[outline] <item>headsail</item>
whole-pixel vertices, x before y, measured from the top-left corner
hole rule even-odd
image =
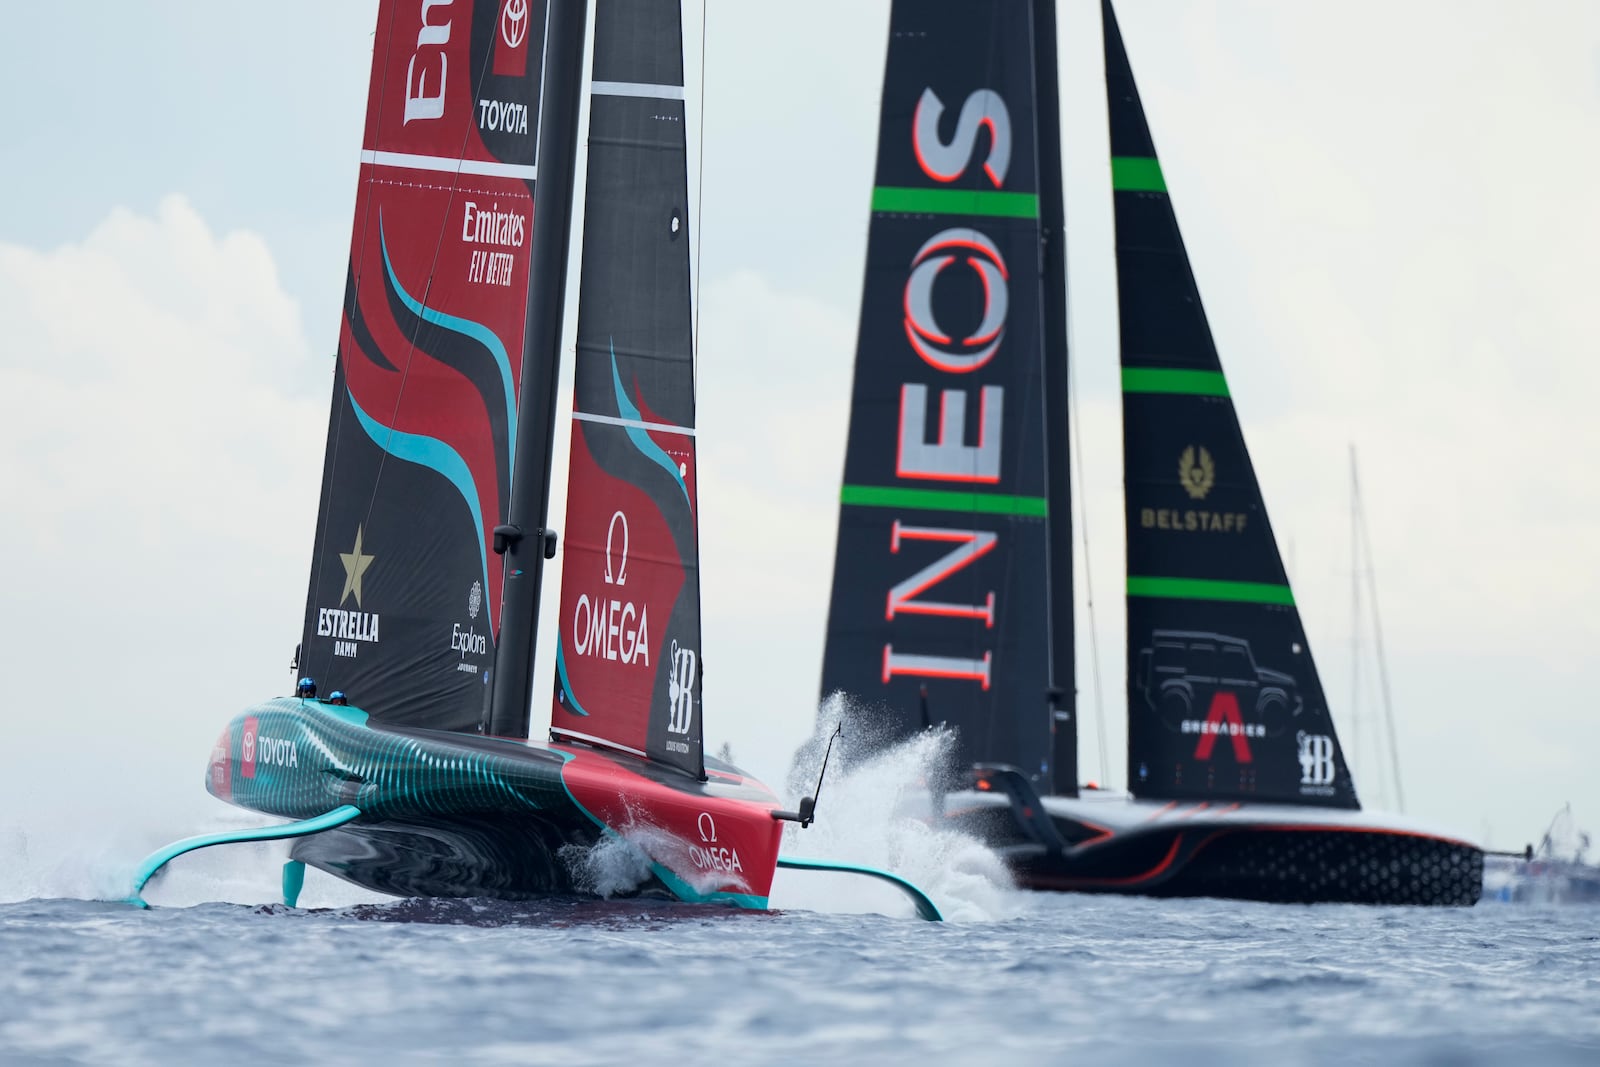
[[[1271,801],[1354,808],[1358,803],[1280,557],[1211,335],[1110,2],[1102,0],[1114,194],[1122,363],[1128,586],[1129,781],[1133,792],[1144,797]]]
[[[1048,601],[1045,406],[1041,324],[1039,165],[1035,124],[1033,16],[1028,5],[998,2],[933,4],[900,0],[892,5],[867,262],[822,682],[823,695],[842,689],[875,710],[891,739],[943,721],[959,729],[959,759],[1018,765],[1046,790],[1052,785]]]
[[[343,688],[377,719],[449,729],[476,729],[493,658],[501,574],[490,540],[507,507],[521,370],[544,5],[526,0],[382,0],[378,22],[316,537],[300,664],[324,689]]]
[[[679,0],[597,0],[571,452],[552,728],[554,736],[598,741],[703,776],[700,668],[700,620],[694,431],[695,404],[683,65]]]

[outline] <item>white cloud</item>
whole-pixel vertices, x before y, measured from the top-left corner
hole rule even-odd
[[[298,635],[304,561],[313,529],[327,399],[307,386],[321,378],[263,239],[246,232],[213,234],[182,197],[168,197],[153,218],[116,209],[82,240],[44,251],[0,243],[0,315],[9,330],[0,364],[0,489],[8,521],[0,525],[0,558],[7,560],[0,646],[7,650],[8,707],[6,767],[0,778],[8,820],[71,810],[116,822],[150,803],[194,809],[208,742],[239,707],[288,685],[287,658]]]

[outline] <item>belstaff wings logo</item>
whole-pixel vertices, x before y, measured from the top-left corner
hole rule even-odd
[[[1215,466],[1211,455],[1205,447],[1198,447],[1198,454],[1195,446],[1188,446],[1181,455],[1178,466],[1180,481],[1190,498],[1197,500],[1204,499],[1215,484]]]
[[[1008,308],[1008,269],[996,245],[985,235],[973,229],[952,228],[934,235],[917,251],[906,286],[904,299],[906,334],[914,350],[931,366],[949,373],[969,373],[982,367],[994,357],[1002,341]],[[933,310],[934,287],[939,274],[959,258],[965,261],[981,282],[984,295],[984,311],[980,322],[969,337],[955,340],[942,330]]]

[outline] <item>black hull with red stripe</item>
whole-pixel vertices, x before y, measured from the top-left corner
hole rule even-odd
[[[1261,804],[1141,801],[1123,794],[1086,792],[1078,797],[1038,797],[1017,772],[1002,767],[979,770],[975,789],[946,796],[942,816],[951,826],[981,837],[1005,858],[1020,886],[1036,890],[1128,894],[1161,897],[1216,897],[1280,903],[1346,903],[1383,905],[1472,906],[1482,892],[1483,854],[1474,845],[1397,818],[1368,813]]]

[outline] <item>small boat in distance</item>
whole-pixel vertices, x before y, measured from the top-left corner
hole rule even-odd
[[[1000,849],[1023,885],[1037,889],[1303,901],[1471,905],[1478,899],[1483,854],[1465,839],[1361,808],[1286,575],[1109,0],[1102,5],[1119,299],[1126,546],[1128,795],[1078,787],[1065,252],[1054,0],[937,5],[897,0],[892,7],[863,298],[821,691],[846,693],[877,718],[887,740],[945,722],[974,787],[945,797],[942,818]]]
[[[293,905],[307,864],[377,892],[408,896],[520,898],[596,891],[585,860],[606,839],[626,841],[644,863],[636,894],[766,909],[776,866],[866,873],[900,885],[928,919],[939,913],[915,888],[884,872],[778,856],[784,821],[810,823],[814,798],[787,812],[762,783],[703,752],[695,406],[682,32],[679,0],[597,0],[568,489],[550,741],[528,741],[541,569],[559,548],[547,520],[587,16],[587,0],[381,0],[299,667],[302,691],[248,708],[224,729],[213,750],[206,788],[219,799],[294,823],[181,841],[146,860],[134,891],[183,851],[231,841],[294,838],[282,894]],[[349,699],[317,700],[317,685]]]
[[[1588,862],[1587,855],[1591,842],[1589,834],[1576,828],[1569,803],[1556,814],[1536,848],[1531,844],[1520,854],[1497,852],[1486,857],[1483,898],[1499,902],[1549,904],[1600,904],[1600,868]]]

